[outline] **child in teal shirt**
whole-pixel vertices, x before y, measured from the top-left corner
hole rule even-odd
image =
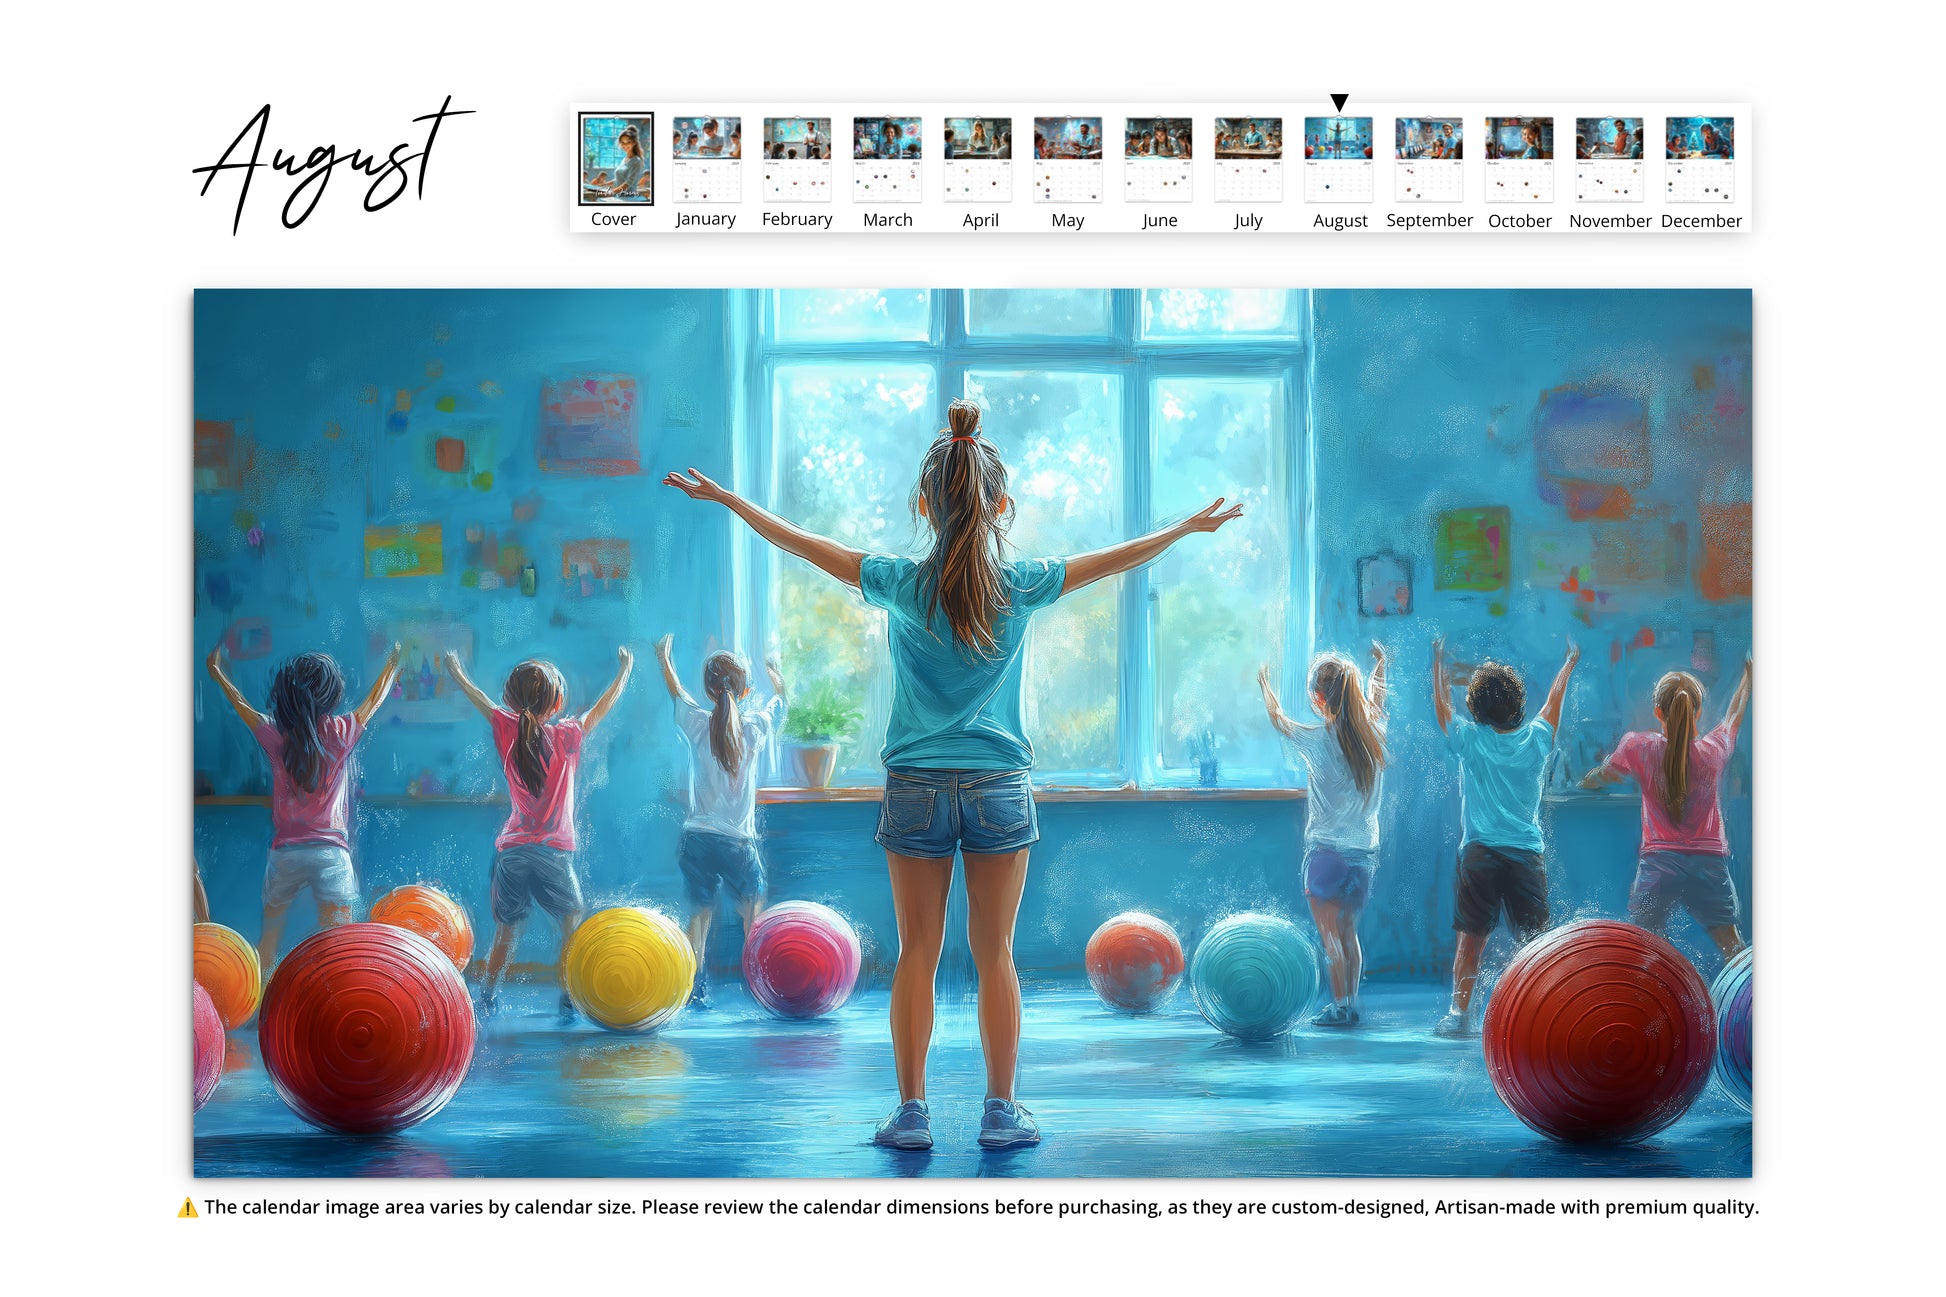
[[[1580,651],[1571,643],[1539,715],[1526,723],[1524,685],[1518,673],[1504,664],[1486,661],[1473,671],[1465,693],[1470,718],[1454,716],[1441,641],[1435,641],[1433,675],[1435,715],[1450,748],[1460,758],[1463,837],[1455,879],[1455,929],[1458,934],[1450,1009],[1434,1030],[1443,1037],[1471,1035],[1470,1005],[1484,946],[1504,910],[1515,939],[1523,944],[1546,929],[1549,920],[1544,854],[1545,842],[1539,818],[1543,789],[1565,693]]]

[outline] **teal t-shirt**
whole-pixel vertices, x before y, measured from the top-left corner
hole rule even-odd
[[[1537,718],[1509,732],[1502,732],[1455,714],[1446,733],[1450,749],[1459,756],[1462,770],[1461,790],[1464,845],[1476,842],[1492,847],[1543,851],[1544,839],[1539,820],[1547,764],[1553,748],[1554,732],[1546,720]]]
[[[870,555],[861,563],[860,588],[867,603],[887,610],[894,682],[891,713],[881,757],[886,766],[975,770],[1024,769],[1032,766],[1032,748],[1024,732],[1022,700],[1023,657],[1031,614],[1057,600],[1066,579],[1063,559],[1018,560],[1002,565],[1012,597],[992,628],[997,650],[986,656],[957,644],[942,610],[929,617],[917,561],[892,555]]]

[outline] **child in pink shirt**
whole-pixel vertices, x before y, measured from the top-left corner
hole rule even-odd
[[[456,654],[446,655],[447,672],[488,721],[509,787],[511,813],[496,839],[490,891],[496,930],[480,990],[479,1011],[483,1019],[492,1015],[500,979],[530,910],[537,903],[558,921],[563,944],[582,919],[582,897],[575,869],[575,782],[583,741],[607,713],[622,692],[632,668],[632,653],[625,647],[618,650],[620,668],[612,683],[582,716],[557,719],[565,706],[565,683],[555,665],[538,659],[522,662],[510,672],[498,707],[468,678]],[[564,989],[559,1006],[563,1019],[572,1019],[573,1008]]]
[[[1722,773],[1733,751],[1750,697],[1753,669],[1749,659],[1721,723],[1701,738],[1695,734],[1703,703],[1702,683],[1685,671],[1665,674],[1654,689],[1655,716],[1663,725],[1662,733],[1628,732],[1610,757],[1581,781],[1590,789],[1632,777],[1642,790],[1642,835],[1640,861],[1629,899],[1630,920],[1655,932],[1664,929],[1671,909],[1680,902],[1707,931],[1726,959],[1743,949],[1735,889],[1728,872],[1729,846],[1722,819],[1719,789]]]
[[[249,704],[224,671],[220,644],[206,659],[209,672],[268,757],[272,773],[271,812],[273,835],[262,892],[263,916],[258,946],[260,964],[266,977],[274,965],[288,908],[306,886],[311,889],[323,927],[348,923],[359,893],[348,846],[350,755],[396,680],[400,650],[395,643],[378,679],[359,706],[348,715],[334,712],[344,696],[343,676],[330,656],[314,652],[297,655],[279,667],[270,691],[271,715],[262,714]]]

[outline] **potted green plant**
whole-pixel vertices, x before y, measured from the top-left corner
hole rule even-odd
[[[863,714],[851,695],[832,680],[818,682],[792,701],[784,729],[784,737],[791,745],[801,786],[821,789],[829,785],[842,745],[854,735],[863,719]]]

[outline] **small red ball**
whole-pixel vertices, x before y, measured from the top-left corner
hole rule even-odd
[[[1085,949],[1085,964],[1090,983],[1101,998],[1111,1006],[1133,1012],[1150,1012],[1164,1001],[1185,969],[1183,947],[1172,927],[1162,920],[1141,912],[1128,912],[1107,920],[1094,932]]]
[[[448,956],[424,936],[386,924],[358,923],[322,930],[294,948],[276,971],[265,993],[258,1025],[264,1065],[280,1095],[301,1118],[328,1130],[359,1134],[398,1131],[430,1118],[453,1097],[469,1071],[476,1031],[466,988]]]
[[[1610,921],[1586,921],[1565,926],[1536,940],[1516,957],[1494,991],[1484,1020],[1483,1041],[1488,1072],[1501,1099],[1528,1127],[1568,1142],[1622,1142],[1643,1139],[1679,1119],[1707,1084],[1716,1048],[1716,1024],[1707,987],[1692,965],[1666,940],[1632,924]]]

